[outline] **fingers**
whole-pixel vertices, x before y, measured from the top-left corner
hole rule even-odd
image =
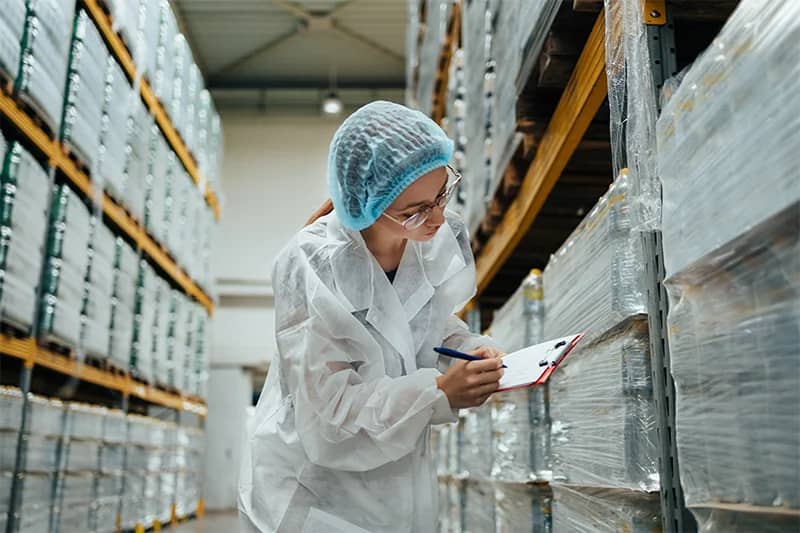
[[[503,354],[504,353],[493,347],[489,346],[481,346],[472,351],[468,352],[469,354],[481,357],[485,359],[489,359],[502,357]]]
[[[502,360],[498,358],[492,358],[490,359],[485,359],[477,361],[473,361],[469,362],[467,366],[467,370],[477,372],[487,372],[495,370],[502,367]]]
[[[469,384],[474,386],[487,384],[490,383],[497,383],[503,375],[503,368],[485,372],[476,373],[468,376],[467,380]]]

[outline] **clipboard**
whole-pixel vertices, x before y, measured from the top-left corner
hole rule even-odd
[[[524,348],[506,355],[502,358],[507,367],[495,393],[508,391],[545,384],[554,371],[573,350],[585,335],[581,333],[552,340]]]

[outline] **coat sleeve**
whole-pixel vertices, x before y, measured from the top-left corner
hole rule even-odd
[[[379,345],[320,279],[301,251],[279,258],[274,270],[276,313],[276,335],[282,378],[294,403],[295,425],[300,442],[311,462],[324,467],[350,471],[367,471],[396,460],[412,452],[429,424],[453,419],[447,396],[436,386],[437,369],[426,368],[398,378],[383,376],[367,380],[361,375],[380,374],[369,370],[371,365],[383,365]]]

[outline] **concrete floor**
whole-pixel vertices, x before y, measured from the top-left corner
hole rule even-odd
[[[207,512],[202,519],[193,519],[179,525],[176,529],[164,528],[162,531],[166,533],[172,532],[183,533],[234,533],[239,531],[238,518],[236,511],[230,512]]]

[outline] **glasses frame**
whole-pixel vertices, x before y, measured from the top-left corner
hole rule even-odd
[[[400,220],[384,212],[381,215],[402,226],[406,231],[413,231],[421,227],[429,219],[433,209],[438,208],[444,209],[451,198],[462,178],[461,174],[448,164],[446,168],[454,177],[453,182],[440,194],[435,198],[432,204],[424,207],[404,220]]]

